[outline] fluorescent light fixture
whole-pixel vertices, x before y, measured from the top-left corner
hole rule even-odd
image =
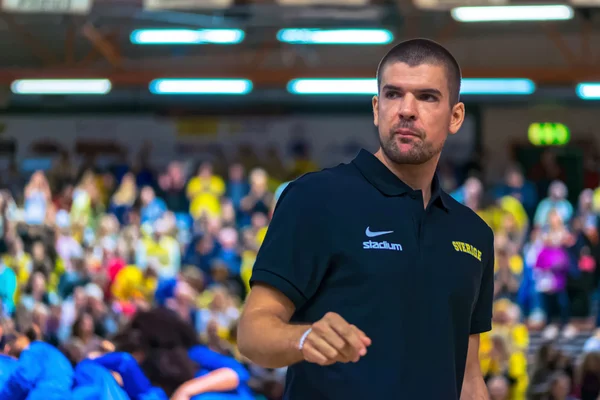
[[[287,86],[289,92],[295,94],[328,95],[340,95],[344,94],[359,95],[373,95],[377,94],[377,82],[375,78],[361,79],[323,79],[316,78],[312,79],[295,79],[290,81]],[[467,78],[462,80],[461,90],[461,94],[500,95],[525,95],[532,94],[536,89],[535,85],[531,80],[525,79],[489,79]]]
[[[278,41],[294,44],[331,44],[362,45],[388,44],[394,40],[394,36],[389,30],[381,29],[282,29],[277,34]]]
[[[536,86],[534,82],[528,79],[518,78],[513,79],[507,78],[506,79],[502,78],[495,79],[489,78],[466,78],[462,80],[461,87],[461,94],[468,95],[478,94],[479,95],[529,95],[535,92]]]
[[[451,14],[454,19],[460,22],[482,22],[505,21],[539,21],[562,20],[568,20],[573,18],[574,12],[572,7],[565,5],[515,5],[513,6],[490,6],[468,7],[459,7],[452,9]]]
[[[245,95],[252,91],[253,85],[251,81],[246,79],[156,79],[151,82],[149,86],[150,92],[154,94],[212,94],[235,95]]]
[[[132,31],[130,39],[133,44],[150,45],[181,44],[236,44],[241,42],[245,36],[245,31],[237,29],[201,29],[197,30],[187,29],[140,29]]]
[[[16,94],[71,94],[94,95],[103,95],[109,93],[112,87],[110,80],[106,79],[22,79],[13,81],[11,85],[12,92]]]
[[[369,78],[367,79],[320,79],[295,79],[288,82],[287,89],[290,93],[295,94],[331,95],[343,94],[360,95],[372,95],[377,94],[377,80]]]
[[[595,83],[581,83],[577,85],[576,92],[579,98],[586,100],[600,100],[600,81]]]

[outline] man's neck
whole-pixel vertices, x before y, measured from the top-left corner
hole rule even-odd
[[[433,177],[435,173],[439,156],[433,158],[426,163],[417,165],[405,164],[396,164],[387,158],[381,147],[374,155],[393,173],[403,182],[413,189],[422,191],[425,208],[427,206],[431,198],[432,185]]]

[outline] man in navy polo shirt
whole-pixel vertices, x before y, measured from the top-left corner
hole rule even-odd
[[[379,129],[380,148],[374,155],[362,150],[351,163],[304,176],[289,184],[279,200],[269,229],[253,269],[252,286],[238,330],[238,343],[241,353],[260,366],[274,368],[289,366],[285,398],[291,400],[374,399],[475,400],[488,398],[478,360],[479,334],[491,329],[494,259],[493,234],[487,225],[471,210],[455,201],[441,189],[435,171],[447,135],[457,133],[464,119],[465,109],[459,98],[461,75],[457,62],[447,50],[435,42],[418,39],[400,43],[382,59],[377,73],[379,94],[373,98],[374,123]]]

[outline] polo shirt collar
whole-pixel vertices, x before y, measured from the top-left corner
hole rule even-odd
[[[409,193],[415,192],[413,189],[401,180],[391,171],[373,154],[361,148],[359,153],[352,162],[359,170],[364,177],[374,186],[383,193],[389,196],[398,196]],[[435,173],[432,183],[432,201],[441,204],[444,209],[449,210],[449,202],[440,186],[439,177]]]

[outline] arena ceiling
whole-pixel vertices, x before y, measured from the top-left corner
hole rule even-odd
[[[542,85],[571,85],[584,81],[600,81],[600,8],[578,8],[574,20],[557,22],[493,23],[459,23],[453,20],[447,10],[427,11],[419,9],[407,0],[375,0],[364,6],[282,6],[271,0],[236,0],[234,5],[226,9],[215,9],[158,11],[145,9],[141,0],[95,0],[90,12],[84,15],[0,13],[0,86],[7,88],[14,79],[53,78],[109,78],[113,84],[111,96],[122,95],[127,103],[138,96],[147,95],[148,82],[157,78],[247,78],[253,81],[256,89],[284,89],[289,80],[303,77],[372,78],[379,60],[388,46],[293,45],[277,42],[276,33],[280,28],[387,28],[394,33],[396,41],[414,37],[428,37],[439,41],[451,49],[462,64],[465,77],[518,77],[529,78]],[[244,42],[234,45],[191,45],[142,46],[131,44],[130,35],[133,30],[145,28],[237,28],[246,31]]]

